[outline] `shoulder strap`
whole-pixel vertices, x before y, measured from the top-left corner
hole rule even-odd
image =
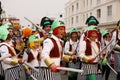
[[[11,48],[5,44],[1,44],[3,45],[0,45],[0,47],[4,45],[8,48],[8,50],[11,55],[11,56],[15,56],[15,55]]]

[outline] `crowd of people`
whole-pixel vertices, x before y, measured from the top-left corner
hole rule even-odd
[[[106,29],[107,30],[100,30],[100,27],[98,26],[99,22],[98,21],[94,16],[90,16],[86,21],[87,28],[81,32],[75,27],[71,28],[67,34],[66,31],[66,27],[63,21],[57,20],[52,20],[48,17],[44,17],[41,19],[40,26],[42,26],[42,30],[41,28],[35,26],[37,30],[33,30],[29,27],[26,27],[21,30],[22,29],[15,29],[11,23],[9,22],[0,25],[0,31],[0,80],[64,80],[62,79],[61,78],[61,71],[57,69],[63,66],[70,69],[82,70],[84,71],[80,73],[72,71],[64,71],[65,73],[64,74],[68,75],[68,80],[102,80],[102,79],[105,74],[105,80],[109,80],[109,76],[111,70],[117,75],[116,80],[120,80],[120,63],[119,65],[120,59],[120,22],[119,20],[116,24],[117,27],[110,31]]]

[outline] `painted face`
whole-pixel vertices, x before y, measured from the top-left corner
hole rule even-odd
[[[119,31],[120,29],[120,23],[118,27],[119,27]]]
[[[48,34],[51,30],[51,25],[46,25],[44,29]]]
[[[10,36],[13,36],[14,34],[12,29],[7,30],[9,31]]]
[[[73,32],[72,34],[71,32],[71,38],[73,41],[77,41],[78,36],[77,32]]]
[[[59,27],[58,30],[58,34],[56,36],[59,38],[63,38],[63,36],[64,36],[66,32],[65,33],[65,28],[63,27]]]
[[[111,34],[107,34],[106,36],[106,40],[110,41],[112,37],[111,38]]]
[[[34,44],[34,48],[38,48],[40,46],[40,42],[39,41],[35,41]]]
[[[93,41],[95,41],[98,37],[97,33],[96,32],[92,32],[91,35],[90,39]]]

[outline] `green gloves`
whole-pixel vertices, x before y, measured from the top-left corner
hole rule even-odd
[[[94,74],[88,74],[87,76],[87,80],[96,80],[96,75]]]
[[[106,65],[107,59],[108,58],[104,57],[102,63],[104,65]]]

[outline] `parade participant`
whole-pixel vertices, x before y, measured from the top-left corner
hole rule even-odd
[[[98,39],[98,31],[95,29],[92,28],[95,26],[90,26],[87,31],[87,40],[86,40],[82,42],[81,42],[79,46],[80,46],[78,56],[79,54],[79,56],[82,60],[83,64],[82,62],[82,68],[80,68],[84,70],[84,71],[81,77],[79,77],[84,79],[82,80],[87,80],[85,79],[90,80],[97,80],[97,75],[99,70],[98,69],[98,64],[97,64],[99,59],[100,58],[95,56],[98,55],[100,51],[101,46],[100,45],[100,44],[97,39]],[[82,79],[77,78],[80,80]]]
[[[66,55],[70,55],[71,56],[76,55],[77,57],[77,51],[79,42],[78,37],[78,33],[77,35],[78,32],[77,28],[71,28],[69,34],[70,32],[70,40],[65,43],[64,54]],[[75,68],[79,69],[80,67],[80,63],[79,59],[77,60],[72,60],[74,61],[67,63],[70,65],[67,67]],[[77,80],[77,73],[75,72],[70,72],[69,77],[68,75],[68,80]]]
[[[5,56],[10,54],[12,56],[7,58],[6,58],[1,61],[2,66],[4,71],[5,76],[5,80],[25,80],[25,76],[23,67],[19,66],[18,61],[19,63],[19,61],[16,56],[16,53],[13,47],[9,45],[9,43],[11,39],[11,37],[9,35],[9,31],[6,29],[2,27],[0,27],[0,38],[2,42],[1,44],[0,42],[0,53],[1,57]]]
[[[94,16],[90,16],[86,21],[86,24],[89,26],[94,25],[92,26],[96,26],[100,23],[99,22]]]
[[[114,67],[118,74],[117,75],[117,80],[120,80],[120,63],[119,65],[120,61],[120,19],[117,24],[117,28],[113,30],[112,34],[112,38],[114,41],[113,40],[113,45],[118,41],[117,45],[115,46],[114,53],[115,60]]]
[[[25,48],[29,47],[28,46],[28,38],[32,33],[32,32],[31,28],[27,27],[25,27],[22,32],[23,34],[23,40],[25,44]]]
[[[41,54],[40,50],[41,52],[40,45],[40,39],[39,34],[35,34],[37,35],[31,35],[28,40],[29,40],[29,48],[26,49],[23,55],[23,60],[27,62],[33,67],[37,69],[41,68],[39,67],[40,63],[39,65],[40,61],[40,58]],[[30,71],[29,70],[27,67],[26,70],[27,74],[31,74],[37,79],[39,78],[37,77],[41,74],[40,73],[33,71],[35,70],[30,69]],[[32,73],[27,73],[29,72],[31,72]]]
[[[50,33],[51,29],[51,26],[53,21],[49,18],[47,17],[43,17],[41,20],[40,26],[41,24],[42,28],[45,32],[43,33],[44,32],[39,32],[40,36],[46,38],[51,36],[51,31]]]
[[[99,22],[94,16],[90,16],[86,21],[86,23],[88,26],[88,27],[92,26],[96,26],[93,28],[99,31],[99,35],[98,40],[102,42],[102,38],[101,40],[102,35],[101,35],[99,27],[97,26],[99,23]],[[84,40],[86,35],[86,30],[84,30],[83,34],[81,34],[80,42]]]
[[[105,80],[108,80],[110,73],[110,69],[108,65],[106,63],[107,61],[110,65],[111,64],[114,62],[111,63],[112,59],[110,58],[114,58],[111,56],[114,54],[108,53],[111,51],[112,47],[112,45],[108,46],[106,50],[104,52],[103,56],[102,69],[102,75],[103,77],[105,73]],[[104,41],[104,45],[106,46],[111,40],[111,35],[108,30],[104,30],[103,29],[102,34]]]
[[[63,48],[61,42],[62,44],[62,40],[61,39],[65,33],[65,26],[59,21],[54,21],[51,27],[51,28],[53,32],[53,36],[52,34],[51,38],[46,39],[43,43],[43,48],[41,56],[41,61],[42,75],[40,80],[61,80],[61,77],[59,72],[57,72],[56,67],[59,66],[60,66],[60,60],[61,62]],[[50,72],[52,71],[56,72],[54,73]]]

